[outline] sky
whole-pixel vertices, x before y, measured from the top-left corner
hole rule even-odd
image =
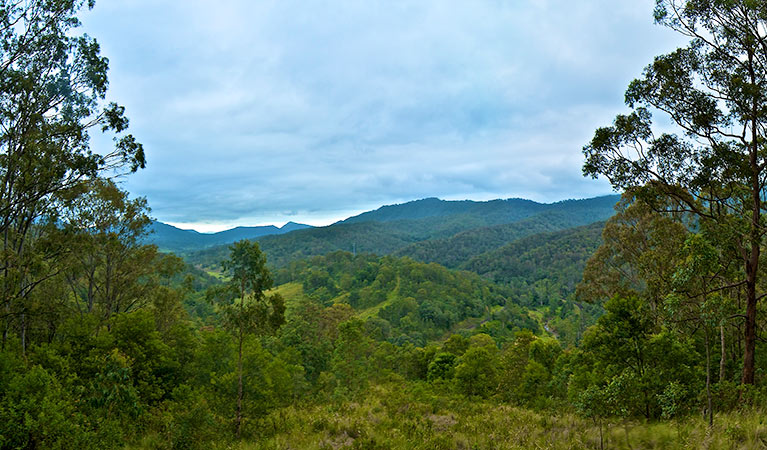
[[[653,0],[252,0],[98,0],[93,10],[82,13],[83,31],[97,39],[110,63],[108,100],[125,106],[132,134],[146,147],[148,166],[121,183],[132,195],[146,197],[156,220],[200,231],[216,231],[241,225],[281,224],[290,221],[322,226],[380,206],[428,197],[480,200],[517,197],[546,202],[611,194],[608,182],[582,177],[582,149],[598,127],[609,125],[616,114],[627,112],[622,98],[628,84],[657,56],[685,44],[678,35],[652,23]],[[97,149],[111,141],[95,135],[91,144]]]

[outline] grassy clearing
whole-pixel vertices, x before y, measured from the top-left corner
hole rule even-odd
[[[219,280],[224,282],[229,280],[228,276],[227,278],[221,271],[208,270],[205,270],[205,273]]]
[[[368,392],[352,401],[331,402],[320,405],[282,408],[251,424],[251,430],[262,438],[243,443],[234,447],[243,450],[292,449],[457,449],[600,449],[600,432],[597,424],[568,413],[554,415],[481,400],[470,400],[460,396],[431,393],[428,387],[416,385],[404,390],[400,382],[372,387]],[[602,424],[604,449],[767,449],[767,418],[762,411],[751,411],[718,415],[713,429],[709,430],[703,418],[688,418],[680,422],[662,422],[654,423],[614,421]]]
[[[365,309],[361,311],[356,315],[362,320],[366,320],[377,315],[379,311],[389,305],[394,301],[395,297],[390,295],[389,295],[386,300],[372,307]]]
[[[306,298],[303,289],[302,284],[298,282],[291,282],[276,287],[268,292],[267,295],[271,295],[277,293],[283,297],[288,307],[293,306],[301,300]]]
[[[366,320],[372,317],[377,316],[379,311],[384,308],[392,304],[395,299],[399,298],[400,287],[401,283],[401,278],[397,275],[395,288],[387,294],[386,300],[374,306],[361,310],[356,316],[362,320]]]

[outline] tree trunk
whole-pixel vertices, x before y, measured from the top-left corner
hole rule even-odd
[[[713,427],[713,417],[712,400],[710,387],[711,381],[711,363],[710,346],[709,331],[707,326],[705,326],[704,335],[705,340],[706,356],[706,391],[708,414],[708,424],[710,428]]]
[[[238,392],[237,401],[236,424],[236,438],[240,440],[241,433],[242,411],[243,387],[243,379],[242,358],[243,336],[242,327],[240,327],[239,338],[238,365]]]
[[[237,401],[236,424],[236,437],[239,441],[241,434],[242,410],[243,388],[243,372],[242,355],[244,326],[243,321],[243,316],[245,292],[245,285],[243,279],[240,286],[241,290],[240,305],[239,304],[240,311],[240,315],[238,319],[239,324],[238,363],[238,392]]]
[[[743,361],[742,384],[754,384],[755,368],[756,321],[756,291],[755,280],[756,278],[755,269],[753,275],[750,267],[747,276],[747,289],[745,330],[744,335],[745,340]]]
[[[20,324],[21,326],[20,335],[21,333],[21,349],[22,355],[26,362],[26,350],[27,344],[26,333],[27,329],[26,316],[25,312],[22,311]]]
[[[719,372],[719,383],[725,382],[726,372],[726,349],[725,330],[723,322],[720,326],[721,353],[720,365]]]
[[[602,423],[601,418],[598,423],[599,432],[600,444],[600,450],[604,450],[604,441],[603,436]]]
[[[758,133],[759,127],[758,115],[759,105],[756,100],[753,100],[750,122],[751,122],[751,139],[749,151],[749,160],[751,171],[751,219],[749,237],[750,251],[746,263],[746,306],[745,337],[745,349],[743,363],[742,384],[754,385],[755,365],[756,323],[756,313],[757,299],[756,290],[761,240],[761,210],[762,202],[761,169],[758,159],[760,137]],[[756,72],[754,66],[754,53],[749,48],[748,55],[748,67],[751,84],[757,86]]]

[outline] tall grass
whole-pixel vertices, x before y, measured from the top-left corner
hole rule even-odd
[[[600,424],[568,413],[552,413],[538,412],[482,400],[431,392],[427,386],[413,385],[406,389],[399,383],[375,386],[353,400],[283,408],[249,424],[251,435],[258,438],[230,446],[238,450],[297,449],[430,449],[598,449],[609,449],[767,449],[767,417],[764,410],[756,409],[717,415],[714,428],[709,429],[704,417],[689,417],[676,422],[613,421],[602,423],[603,437],[600,445]]]

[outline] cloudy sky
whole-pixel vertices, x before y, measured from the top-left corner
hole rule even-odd
[[[97,38],[110,62],[110,99],[126,106],[133,133],[147,148],[148,168],[128,178],[123,186],[136,196],[146,196],[157,220],[209,232],[238,225],[281,224],[289,220],[320,225],[380,206],[427,197],[482,200],[521,197],[546,202],[611,193],[608,183],[581,177],[582,148],[597,127],[607,124],[623,110],[623,90],[657,54],[668,52],[683,42],[675,34],[652,23],[653,0],[277,0],[99,0],[94,10],[83,14],[84,31]]]

